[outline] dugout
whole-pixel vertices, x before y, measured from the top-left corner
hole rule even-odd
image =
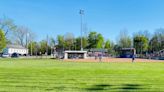
[[[122,48],[120,51],[120,58],[132,58],[134,54],[135,56],[136,54],[136,49],[134,48]]]
[[[86,59],[87,57],[87,51],[65,51],[64,54],[64,59]]]
[[[90,57],[94,57],[99,55],[97,54],[101,54],[103,57],[108,56],[108,50],[106,49],[88,49],[88,56]]]

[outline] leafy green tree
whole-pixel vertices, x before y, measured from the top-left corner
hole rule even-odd
[[[75,45],[74,46],[76,47],[73,47],[77,50],[80,50],[81,48],[81,37],[77,37],[75,40]],[[88,39],[86,37],[82,37],[83,43],[83,48],[86,49],[88,45]]]
[[[102,34],[98,34],[97,32],[90,32],[88,38],[88,46],[89,50],[91,48],[103,48],[104,42],[104,36],[103,38]]]
[[[147,52],[148,50],[148,38],[143,35],[136,35],[133,39],[133,45],[136,50],[137,54],[142,54],[143,52]]]
[[[6,46],[6,39],[3,31],[0,29],[0,53]]]
[[[47,41],[43,40],[40,42],[40,51],[43,55],[44,54],[46,53],[47,45]]]
[[[113,54],[114,54],[113,47],[113,43],[110,42],[110,40],[107,40],[105,43],[105,47],[104,48],[108,50],[108,53]]]
[[[81,48],[81,37],[77,37],[75,40],[75,47],[73,47],[77,50],[80,50]]]
[[[88,40],[87,37],[82,37],[83,43],[83,48],[86,49],[87,49],[88,44]]]
[[[105,49],[110,49],[111,47],[110,40],[107,40],[105,43]]]
[[[28,45],[29,52],[30,54],[34,55],[38,55],[39,54],[39,50],[40,48],[38,43],[36,42],[30,42]],[[31,52],[32,52],[33,53],[31,53]]]
[[[58,45],[57,46],[58,49],[64,49],[65,45],[64,36],[60,35],[58,35],[57,38]]]
[[[97,32],[90,32],[88,38],[88,45],[89,43],[88,48],[96,48],[97,42]]]
[[[96,39],[97,41],[96,48],[100,49],[103,48],[104,43],[104,39],[102,35],[100,34],[98,34]]]

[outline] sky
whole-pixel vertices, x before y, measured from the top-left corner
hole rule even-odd
[[[82,9],[85,11],[85,15],[83,17],[83,23],[85,27],[83,28],[86,30],[83,34],[84,36],[87,32],[94,31],[95,31],[102,34],[105,38],[105,39],[109,39],[115,41],[118,37],[121,29],[122,30],[128,30],[127,34],[131,35],[136,32],[142,30],[147,30],[151,33],[153,33],[155,29],[162,28],[164,28],[164,0],[0,0],[0,17],[1,19],[4,15],[14,20],[15,24],[28,27],[31,31],[33,31],[36,35],[35,39],[38,41],[43,40],[41,39],[46,39],[47,34],[48,35],[55,38],[58,34],[64,35],[68,33],[73,33],[76,37],[80,36],[80,19],[79,10]]]

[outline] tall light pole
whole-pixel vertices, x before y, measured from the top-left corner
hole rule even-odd
[[[79,13],[81,17],[81,51],[83,51],[83,41],[82,37],[83,27],[83,20],[84,10],[80,9],[80,12]]]
[[[46,47],[46,56],[48,56],[48,51],[49,39],[48,35],[47,34],[47,38]]]
[[[27,52],[26,50],[27,54],[26,56],[28,56],[29,52],[28,54],[29,50],[28,52],[28,47],[29,43],[28,45],[29,41],[29,38],[28,40],[29,36],[29,33],[26,33],[26,46]]]

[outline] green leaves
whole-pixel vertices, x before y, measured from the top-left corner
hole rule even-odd
[[[142,53],[147,51],[148,49],[148,40],[149,42],[148,38],[142,35],[136,35],[133,39],[134,44],[134,48],[136,48],[137,53],[143,54]]]
[[[6,44],[6,39],[3,31],[0,29],[0,52],[5,48]]]
[[[97,49],[103,48],[104,42],[104,37],[102,36],[103,35],[99,33],[99,34],[96,32],[90,32],[89,36],[88,37],[88,42],[89,44],[88,48],[99,48]]]
[[[110,40],[107,40],[105,44],[105,48],[108,49],[110,49],[111,45]]]

